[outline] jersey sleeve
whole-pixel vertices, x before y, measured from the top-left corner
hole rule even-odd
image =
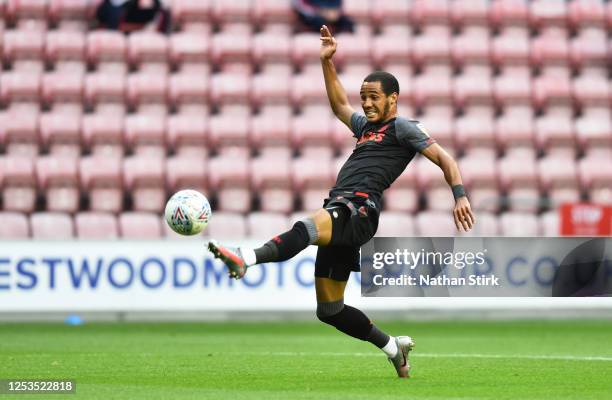
[[[414,150],[418,152],[421,152],[436,141],[424,130],[421,124],[416,121],[412,121],[401,118],[396,119],[396,133],[399,143],[403,146]]]
[[[364,115],[357,113],[359,112],[354,112],[351,117],[350,124],[351,122],[351,129],[354,135],[354,137],[359,138],[362,136],[364,128],[367,123],[367,119]]]

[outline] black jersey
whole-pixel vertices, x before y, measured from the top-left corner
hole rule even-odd
[[[365,116],[355,112],[351,117],[351,128],[357,140],[356,147],[351,155],[341,168],[334,186],[330,192],[330,197],[349,192],[361,192],[373,197],[375,201],[379,201],[383,193],[401,174],[417,152],[420,152],[435,142],[419,125],[417,121],[398,117],[383,123],[370,123]]]

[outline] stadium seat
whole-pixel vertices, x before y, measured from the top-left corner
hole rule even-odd
[[[299,150],[303,154],[310,154],[314,157],[327,157],[331,158],[333,154],[333,139],[331,134],[332,120],[325,114],[314,116],[314,114],[304,113],[293,118],[291,133],[292,133],[292,145],[295,150]]]
[[[42,100],[51,108],[56,107],[59,102],[65,109],[67,104],[73,109],[78,110],[82,110],[82,106],[85,80],[83,73],[75,71],[66,72],[64,71],[58,71],[45,74],[42,81]]]
[[[168,119],[167,128],[167,142],[169,146],[177,155],[186,156],[191,155],[203,158],[206,158],[208,154],[207,139],[208,131],[206,115],[201,113],[195,114],[180,114],[172,114]]]
[[[217,239],[236,240],[240,240],[247,237],[247,224],[245,218],[239,213],[218,211],[212,216],[210,224],[205,231],[205,235],[211,238]]]
[[[212,0],[212,14],[215,21],[220,25],[239,22],[243,23],[250,22],[252,11],[253,1],[251,0],[246,1],[242,0]]]
[[[450,21],[450,3],[446,0],[413,0],[411,7],[411,19],[413,23],[420,27],[427,25],[447,25]]]
[[[423,113],[419,118],[420,122],[436,141],[438,143],[448,151],[453,152],[454,141],[453,110],[449,105],[433,105],[424,108]]]
[[[567,9],[566,2],[553,0],[533,0],[530,4],[529,20],[533,27],[540,29],[553,26],[555,27],[566,28],[567,24]]]
[[[380,214],[378,228],[375,237],[410,237],[416,235],[416,224],[413,216],[407,213],[399,212],[385,211]]]
[[[125,103],[127,79],[125,74],[120,72],[107,73],[105,72],[95,72],[87,75],[85,79],[85,96],[89,107],[96,108],[99,103],[110,103],[115,104],[121,109]]]
[[[427,72],[433,66],[441,67],[449,72],[451,71],[451,44],[449,31],[446,27],[434,26],[423,32],[421,35],[413,37],[413,44],[412,59],[414,64],[420,67]]]
[[[605,108],[611,103],[612,95],[612,86],[606,77],[602,77],[586,75],[582,75],[573,79],[572,83],[573,87],[573,95],[575,103],[581,108],[597,106]]]
[[[452,193],[445,180],[441,169],[431,161],[424,157],[418,157],[410,167],[415,168],[418,186],[420,191],[425,194],[427,203],[427,210],[440,211],[448,211],[453,209],[454,203]]]
[[[284,214],[272,212],[252,212],[246,216],[247,224],[247,230],[251,238],[263,240],[268,240],[274,236],[287,231],[291,228],[287,216]]]
[[[501,235],[507,237],[536,237],[540,235],[540,229],[537,217],[531,213],[511,212],[501,214],[500,219],[500,223]]]
[[[531,106],[531,91],[532,89],[531,80],[528,70],[526,74],[505,73],[495,78],[493,90],[495,99],[497,104],[503,107],[515,105],[524,105]]]
[[[35,30],[22,30],[17,29],[13,30],[8,30],[4,32],[2,45],[3,49],[3,57],[6,63],[12,64],[15,70],[18,66],[20,71],[24,70],[22,61],[30,68],[35,70],[41,73],[43,66],[45,38],[46,36],[45,31]]]
[[[196,105],[200,106],[207,105],[208,101],[209,88],[210,84],[207,74],[199,74],[188,72],[171,74],[169,84],[169,97],[172,104],[179,110],[192,105]]]
[[[568,5],[568,18],[570,23],[574,29],[597,27],[603,28],[606,24],[606,19],[604,2],[600,0],[573,0]]]
[[[523,0],[494,0],[490,7],[490,15],[491,23],[496,27],[500,27],[505,28],[509,26],[524,26],[528,24],[529,9],[529,5],[527,1]]]
[[[544,237],[556,237],[561,236],[560,231],[560,219],[558,210],[552,210],[539,215],[539,223],[541,230],[541,235]]]
[[[76,113],[61,111],[56,111],[42,114],[40,118],[40,135],[43,147],[52,155],[67,157],[79,157],[81,153],[81,148],[80,144],[81,140],[80,134],[81,130],[81,113]]]
[[[600,154],[606,157],[612,157],[612,116],[609,107],[589,107],[584,109],[582,114],[579,118],[575,119],[575,125],[577,141],[583,151],[588,155]]]
[[[303,107],[308,104],[327,105],[329,104],[326,92],[324,79],[321,70],[316,73],[312,72],[310,73],[294,75],[292,83],[292,91],[291,96],[293,105],[296,107]]]
[[[165,73],[147,71],[135,73],[128,75],[127,88],[127,94],[130,105],[140,111],[150,110],[153,112],[165,113],[168,93],[168,75]]]
[[[89,32],[87,39],[87,55],[90,62],[97,66],[98,70],[121,69],[125,70],[125,64],[127,57],[127,39],[123,34],[117,31],[103,30]]]
[[[477,75],[481,75],[490,74],[490,65],[489,67],[491,48],[491,44],[487,28],[472,27],[468,30],[467,27],[461,35],[452,38],[452,48],[451,50],[453,61],[457,66],[462,67],[463,74],[470,73]]]
[[[9,156],[0,158],[0,178],[2,178],[2,188],[3,210],[7,211],[24,212],[31,212],[34,210],[36,201],[36,187],[34,163],[31,158]]]
[[[227,65],[237,64],[246,66],[246,71],[250,71],[251,55],[251,50],[253,43],[251,34],[245,33],[240,34],[233,32],[222,32],[216,34],[212,37],[211,48],[211,53],[212,61],[223,70],[227,70]]]
[[[251,131],[251,143],[253,147],[259,151],[261,155],[265,155],[273,153],[276,157],[288,158],[292,155],[291,140],[292,119],[290,111],[283,106],[265,108],[262,112],[254,116],[251,120],[250,133]]]
[[[44,157],[39,157],[36,162],[36,168],[38,187],[44,195],[46,199],[46,210],[53,212],[76,212],[79,208],[79,203],[80,195],[78,181],[78,165],[77,160],[58,156],[46,156]]]
[[[55,70],[73,70],[77,69],[85,72],[86,67],[85,63],[86,35],[78,32],[61,30],[48,31],[46,38],[45,56],[47,61],[51,63],[55,66]]]
[[[179,32],[171,34],[170,38],[170,44],[170,60],[178,69],[188,63],[203,64],[208,62],[210,58],[210,40],[208,35],[202,32]]]
[[[412,46],[412,39],[410,31],[395,32],[387,30],[382,34],[375,37],[374,36],[372,48],[372,61],[377,65],[385,65],[391,63],[405,63],[411,58]],[[393,4],[396,2],[386,2],[385,3]]]
[[[612,205],[612,163],[610,158],[592,157],[585,157],[579,161],[579,176],[582,188],[588,195],[590,202],[597,204],[601,204]]]
[[[532,95],[533,99],[534,107],[539,110],[544,110],[548,107],[553,106],[568,106],[572,104],[572,89],[569,77],[565,77],[552,75],[543,75],[534,79],[533,84],[533,91]]]
[[[291,56],[294,63],[298,68],[303,69],[305,63],[313,63],[320,64],[319,58],[320,50],[320,35],[317,33],[298,33],[293,36],[293,40],[291,48],[292,50]]]
[[[253,61],[260,66],[267,63],[289,63],[290,61],[292,39],[291,35],[278,35],[277,33],[263,32],[254,36],[252,53]]]
[[[487,0],[472,0],[467,2],[459,0],[453,0],[451,3],[451,20],[456,27],[465,29],[470,27],[479,26],[486,27],[489,22],[489,12],[490,2]]]
[[[150,114],[129,114],[124,121],[125,125],[124,129],[125,135],[125,140],[128,147],[135,155],[145,154],[157,156],[165,156],[166,152],[165,140],[166,122],[164,115]]]
[[[293,197],[291,175],[291,160],[266,155],[253,159],[252,164],[252,170],[257,172],[251,175],[251,185],[252,189],[259,197],[261,210],[268,212],[277,212],[288,213],[293,210]]]
[[[252,85],[250,90],[251,96],[251,101],[254,106],[259,107],[264,104],[288,104],[290,99],[291,89],[291,76],[287,74],[264,73],[266,74],[259,74],[254,76],[251,82]]]
[[[445,212],[439,211],[425,211],[421,212],[416,215],[416,232],[418,236],[433,237],[455,237],[458,233],[454,221],[453,214],[452,216],[451,208]]]
[[[413,165],[409,165],[384,194],[384,210],[394,212],[407,212],[412,213],[416,211],[418,207],[419,194],[417,189],[416,170]],[[344,163],[345,159],[341,161]]]
[[[294,21],[294,12],[290,3],[284,0],[254,0],[253,3],[252,18],[257,25],[266,29],[265,27],[271,25],[285,25],[290,26]]]
[[[89,202],[89,210],[94,211],[117,213],[123,209],[122,162],[121,158],[94,155],[86,157],[80,158],[80,180],[82,192],[87,194]]]
[[[39,119],[37,108],[31,109],[27,107],[25,108],[18,108],[8,109],[6,112],[0,113],[0,144],[4,144],[6,154],[15,156],[28,157],[32,157],[37,154],[39,145],[38,141]]]
[[[490,237],[499,236],[500,232],[499,222],[497,217],[491,213],[482,211],[475,214],[475,219],[476,217],[476,222],[472,229],[467,232],[461,231],[459,236],[466,237]]]
[[[511,211],[533,212],[537,211],[540,206],[540,195],[536,164],[534,159],[529,157],[513,156],[507,156],[498,161],[498,168],[502,190],[506,192],[507,205]]]
[[[208,192],[207,165],[206,160],[196,155],[190,155],[186,156],[177,156],[166,158],[166,186],[172,194],[180,190],[189,189],[195,190],[207,196]]]
[[[68,22],[83,21],[87,20],[89,10],[92,5],[92,1],[74,0],[49,0],[48,9],[48,14],[51,20],[61,28],[65,26],[71,26]]]
[[[211,90],[210,94],[212,103],[217,105],[232,104],[239,104],[248,105],[251,85],[251,79],[250,74],[234,72],[232,73],[221,73],[213,75],[211,79]]]
[[[161,222],[158,215],[154,213],[140,212],[124,212],[119,215],[118,219],[120,235],[123,239],[157,239],[162,237],[162,229]]]
[[[529,65],[530,45],[527,31],[525,31],[514,29],[507,29],[498,36],[492,39],[492,61],[499,67],[510,65]]]
[[[27,239],[29,236],[29,223],[26,214],[19,212],[0,212],[0,239],[5,240]]]
[[[29,20],[31,19],[44,21],[47,17],[47,0],[6,0],[6,15],[12,19],[25,19]]]
[[[173,0],[170,5],[173,18],[177,21],[179,25],[183,25],[186,23],[206,23],[210,21],[212,16],[212,0]]]
[[[456,148],[469,154],[475,151],[486,152],[495,157],[496,151],[495,130],[494,126],[493,112],[486,108],[479,109],[475,108],[470,110],[455,120],[455,142]]]
[[[41,85],[42,81],[40,73],[35,71],[26,71],[22,72],[18,70],[14,70],[10,72],[3,72],[0,78],[0,98],[3,103],[9,105],[7,104],[18,102],[23,102],[38,103],[40,99]]]
[[[306,211],[312,211],[321,208],[324,199],[328,197],[329,189],[332,187],[334,179],[331,160],[324,158],[311,158],[301,157],[293,160],[293,167],[292,169],[294,188],[297,198],[301,200],[301,210]]]
[[[74,226],[72,218],[69,214],[57,212],[38,212],[32,214],[30,217],[30,222],[33,239],[58,240],[72,239],[74,236]]]
[[[210,117],[209,124],[209,145],[222,154],[233,154],[248,157],[250,152],[249,143],[249,138],[250,116],[246,115],[235,114],[231,112],[224,112]]]
[[[373,44],[369,36],[349,33],[341,33],[335,36],[338,42],[343,44],[338,47],[337,51],[334,55],[334,60],[340,68],[345,65],[364,64],[369,67],[370,63],[370,55]]]
[[[552,110],[541,116],[536,119],[536,139],[538,147],[548,154],[555,153],[563,153],[574,157],[576,150],[576,141],[574,123],[571,109],[557,108],[559,109]]]
[[[491,79],[487,76],[483,75],[465,73],[454,79],[454,85],[453,90],[455,106],[459,108],[465,108],[472,105],[493,105],[493,88]]]
[[[562,204],[568,202],[578,202],[580,199],[580,186],[578,182],[578,176],[575,161],[571,158],[553,155],[538,160],[538,171],[540,179],[540,186],[548,195],[550,208],[557,208]]]
[[[384,29],[388,26],[406,25],[406,23],[410,17],[410,11],[411,9],[409,0],[397,0],[393,1],[381,0],[374,0],[371,8],[372,22],[376,25]]]
[[[569,51],[569,44],[566,32],[554,30],[544,33],[532,40],[530,58],[531,64],[541,69],[543,74],[549,75],[562,73],[564,75],[569,75],[569,66],[570,62]]]
[[[499,187],[497,166],[494,158],[490,158],[475,156],[462,158],[459,163],[463,182],[469,195],[469,198],[472,209],[478,211],[497,212],[501,205],[501,200],[499,191]]]
[[[123,170],[124,186],[131,195],[133,211],[159,212],[163,210],[166,202],[165,181],[165,168],[166,164],[164,159],[159,157],[139,156],[128,157],[124,161]]]
[[[452,81],[450,75],[446,74],[426,74],[428,73],[417,76],[414,80],[412,97],[416,107],[425,107],[430,105],[451,104],[452,100]]]
[[[131,33],[128,37],[128,58],[131,65],[141,70],[148,70],[164,72],[168,72],[169,45],[167,37],[161,33],[146,31],[139,31]]]
[[[76,214],[75,219],[76,236],[80,239],[93,240],[100,240],[117,239],[119,236],[119,229],[116,217],[113,214],[100,212],[81,212]]]
[[[495,124],[496,141],[500,149],[504,150],[507,154],[519,151],[524,153],[526,152],[535,156],[535,142],[534,138],[535,132],[533,118],[533,110],[528,106],[505,107],[503,115],[496,119]]]
[[[209,184],[211,189],[217,196],[217,206],[221,211],[240,212],[245,212],[249,211],[251,207],[250,174],[250,160],[227,155],[210,159],[208,166],[209,174]]]
[[[124,128],[124,117],[120,114],[114,114],[95,113],[83,115],[82,123],[82,142],[91,153],[95,155],[113,156],[117,157],[122,156],[124,152],[123,148],[124,140],[123,136]]]

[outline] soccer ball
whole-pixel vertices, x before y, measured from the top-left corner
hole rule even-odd
[[[204,195],[194,190],[181,190],[173,195],[168,201],[165,208],[165,219],[173,231],[182,235],[194,235],[203,231],[206,227],[212,215],[210,204]]]

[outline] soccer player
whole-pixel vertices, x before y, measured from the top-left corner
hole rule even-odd
[[[276,236],[259,248],[229,248],[212,241],[208,245],[211,252],[225,263],[231,276],[240,279],[252,265],[283,261],[291,258],[310,245],[318,245],[315,267],[315,282],[317,305],[316,315],[322,321],[355,338],[370,342],[384,351],[400,377],[409,377],[408,353],[415,345],[409,336],[392,337],[378,329],[362,311],[343,303],[344,290],[351,271],[360,271],[360,247],[371,239],[377,230],[382,194],[402,172],[418,151],[440,167],[456,201],[453,214],[457,229],[468,231],[475,223],[456,162],[414,121],[397,116],[397,103],[400,90],[396,78],[386,72],[373,72],[365,78],[360,91],[364,116],[354,111],[338,78],[332,58],[338,45],[326,26],[322,26],[320,55],[328,97],[334,114],[351,129],[356,139],[356,147],[338,174],[337,180],[323,206],[309,217],[295,223],[291,230]]]

